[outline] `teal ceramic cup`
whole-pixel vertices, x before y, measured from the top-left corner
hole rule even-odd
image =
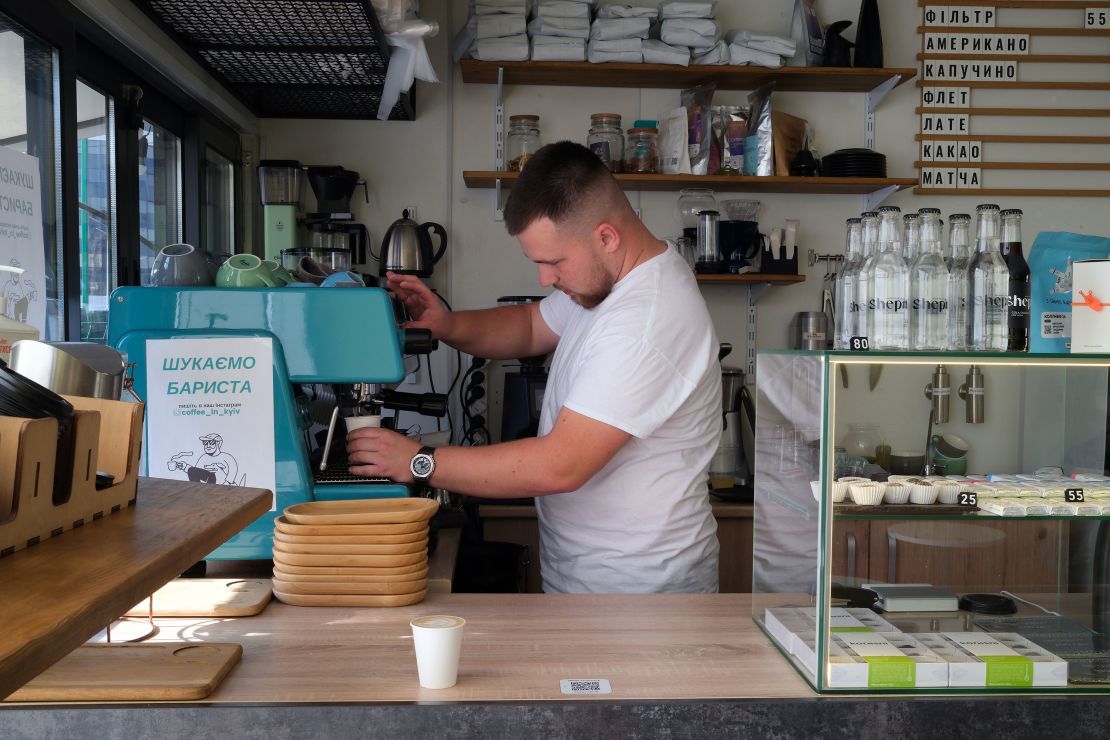
[[[297,281],[297,278],[284,268],[275,260],[263,260],[262,264],[264,268],[268,270],[271,277],[274,281],[275,285],[282,287],[288,285]]]
[[[229,258],[220,268],[217,274],[216,285],[220,287],[236,288],[251,287],[275,287],[279,285],[259,257],[249,254],[236,254]]]
[[[952,434],[932,435],[929,452],[931,460],[938,474],[955,475],[966,475],[969,444],[960,437]]]

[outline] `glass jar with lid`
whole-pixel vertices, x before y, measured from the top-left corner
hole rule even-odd
[[[843,438],[842,445],[847,455],[863,457],[869,462],[875,463],[878,455],[882,453],[884,445],[877,424],[849,423],[847,434]]]
[[[653,127],[629,128],[625,153],[625,173],[650,174],[659,173],[659,159],[657,139],[658,129]]]
[[[617,173],[622,171],[624,156],[624,136],[621,126],[621,115],[613,113],[595,113],[590,116],[591,124],[587,139],[587,146],[592,151],[608,166],[611,172]]]
[[[539,124],[539,115],[523,114],[510,116],[510,125],[506,142],[507,171],[516,172],[521,171],[528,160],[542,145]]]

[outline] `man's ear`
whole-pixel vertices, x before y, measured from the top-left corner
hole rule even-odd
[[[593,233],[595,238],[602,248],[603,253],[608,254],[613,254],[620,247],[621,241],[621,236],[619,231],[614,225],[607,221],[603,221],[595,228]]]

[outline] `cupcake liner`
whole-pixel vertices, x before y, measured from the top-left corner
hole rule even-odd
[[[883,502],[890,504],[904,504],[908,502],[911,494],[911,488],[903,484],[897,482],[893,483],[888,482],[883,494]]]
[[[877,505],[882,501],[886,484],[875,482],[858,483],[854,482],[849,484],[849,492],[853,502],[859,505]]]
[[[938,501],[942,504],[958,504],[958,497],[961,487],[957,484],[949,482],[943,482],[934,485],[938,490]]]
[[[831,483],[831,500],[835,503],[843,502],[847,496],[849,484],[842,480]]]
[[[927,482],[921,482],[912,486],[910,492],[910,502],[914,504],[923,505],[928,505],[936,502],[939,494],[939,488]]]

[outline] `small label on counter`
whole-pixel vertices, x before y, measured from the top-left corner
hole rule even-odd
[[[1068,488],[1064,490],[1065,502],[1067,503],[1084,503],[1084,488]]]
[[[560,682],[561,693],[568,695],[598,695],[611,694],[612,690],[609,680],[605,679],[562,679]]]

